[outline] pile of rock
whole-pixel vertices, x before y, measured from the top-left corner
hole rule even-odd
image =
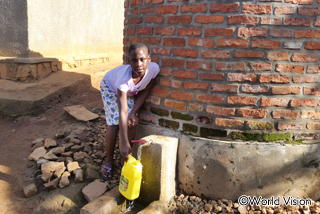
[[[72,131],[68,136],[64,133],[55,135],[55,139],[47,138],[46,139],[42,138],[37,139],[31,143],[31,153],[28,159],[36,162],[37,168],[41,170],[41,178],[44,183],[44,187],[48,189],[64,188],[70,184],[70,178],[74,176],[74,182],[76,183],[85,181],[84,179],[91,181],[96,179],[100,179],[100,169],[101,163],[105,155],[103,143],[104,141],[104,136],[107,128],[104,121],[100,120],[101,121],[88,122],[86,127],[82,129],[82,133],[74,134]],[[119,150],[117,145],[114,158],[114,178],[110,181],[106,182],[106,190],[118,184],[120,173],[120,157]],[[30,197],[38,193],[37,186],[34,184],[30,184],[24,188],[25,197]]]
[[[169,203],[169,209],[170,213],[181,214],[179,213],[206,214],[217,213],[232,214],[236,213],[245,214],[272,214],[276,213],[285,214],[303,214],[320,213],[320,203],[318,200],[317,202],[313,201],[311,206],[293,206],[289,205],[287,206],[283,205],[277,206],[261,206],[263,205],[255,206],[242,206],[227,199],[211,200],[202,199],[196,196],[190,196],[182,194],[179,196],[175,196],[173,200]]]

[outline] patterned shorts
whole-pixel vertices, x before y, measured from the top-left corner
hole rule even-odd
[[[105,112],[107,125],[119,125],[119,111],[117,101],[117,93],[113,91],[105,84],[104,80],[103,80],[100,87],[101,91],[102,99],[104,104],[104,108]],[[128,114],[128,116],[131,111],[134,105],[134,102],[135,100],[133,96],[129,97],[127,97]]]

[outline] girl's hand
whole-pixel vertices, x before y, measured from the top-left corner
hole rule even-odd
[[[139,119],[133,112],[130,112],[129,116],[128,114],[128,124],[129,128],[132,128],[138,125]]]
[[[125,161],[129,160],[128,159],[128,154],[132,155],[130,154],[132,154],[130,145],[129,144],[129,143],[125,145],[123,145],[120,147],[121,159],[121,165],[123,166]]]

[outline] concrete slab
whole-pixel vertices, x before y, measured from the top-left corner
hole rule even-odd
[[[160,201],[155,201],[152,203],[144,209],[141,211],[137,213],[139,214],[165,214],[169,213],[168,204],[168,203]]]
[[[95,90],[99,93],[101,80],[106,72],[117,66],[122,64],[122,53],[118,55],[115,55],[110,58],[112,61],[102,64],[82,67],[68,70],[69,71],[59,71],[53,73],[47,77],[34,82],[17,82],[8,80],[0,79],[0,114],[12,116],[16,116],[32,114],[35,115],[42,113],[48,108],[56,103],[62,101],[60,100],[71,96],[75,93],[79,93],[88,90]]]

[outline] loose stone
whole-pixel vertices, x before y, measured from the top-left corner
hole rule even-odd
[[[66,186],[70,185],[70,183],[69,178],[71,174],[68,172],[64,172],[61,177],[60,181],[59,182],[59,187],[62,188],[66,187]]]
[[[46,148],[53,147],[57,146],[57,142],[54,140],[50,138],[46,138],[44,143],[45,147]]]
[[[30,184],[27,186],[23,188],[23,191],[26,197],[28,198],[33,196],[37,194],[38,191],[36,185],[32,183],[33,184]]]
[[[59,168],[54,171],[54,176],[60,178],[61,176],[65,171],[66,167],[61,167],[63,168]]]
[[[53,172],[58,169],[61,168],[65,167],[64,163],[62,162],[54,162],[50,161],[45,163],[44,162],[41,166],[41,169],[42,173],[47,172]]]
[[[93,169],[89,168],[88,167],[85,173],[85,175],[86,179],[90,180],[99,179],[100,177],[100,173],[97,171]]]
[[[49,182],[50,183],[45,183],[44,186],[49,189],[56,189],[58,185],[60,178],[55,178],[55,179]]]
[[[61,153],[61,156],[66,157],[72,157],[70,156],[74,153],[70,151],[68,152]]]
[[[59,154],[66,152],[65,151],[65,147],[58,147],[51,149],[50,152],[56,155]]]
[[[41,178],[45,183],[49,182],[53,174],[52,172],[44,172],[41,176]]]
[[[84,173],[82,169],[77,169],[72,172],[75,174],[75,183],[79,183],[83,182],[83,179]]]
[[[49,160],[42,158],[40,158],[37,162],[37,168],[40,168],[43,163],[49,162]]]
[[[71,172],[75,170],[80,168],[79,164],[77,163],[79,162],[71,162],[67,164],[67,168],[68,172]]]

